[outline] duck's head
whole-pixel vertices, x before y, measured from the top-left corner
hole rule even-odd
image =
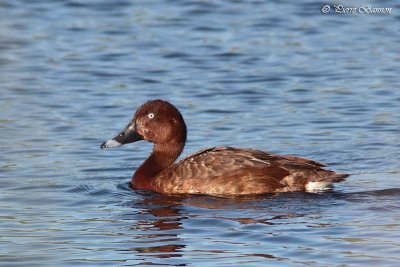
[[[118,135],[102,144],[100,148],[109,148],[116,147],[141,140],[146,140],[155,144],[156,145],[165,145],[184,144],[186,140],[186,125],[181,114],[176,107],[166,101],[160,100],[151,100],[142,105],[136,112],[133,118],[125,128]]]

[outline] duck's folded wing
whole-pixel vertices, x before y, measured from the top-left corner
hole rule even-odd
[[[323,164],[310,160],[293,156],[282,156],[267,152],[250,149],[244,149],[225,147],[219,147],[215,148],[208,148],[191,155],[164,171],[160,178],[153,181],[160,191],[179,193],[205,194],[218,195],[239,195],[294,191],[304,191],[308,182],[313,180],[320,181],[331,172],[321,168]]]

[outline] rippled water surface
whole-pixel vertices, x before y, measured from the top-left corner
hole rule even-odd
[[[77,1],[21,1],[1,0],[0,8],[0,266],[287,266],[398,266],[400,261],[400,81],[400,4],[396,1],[369,1],[372,6],[393,8],[390,14],[349,14],[321,13],[321,6],[331,3],[312,1]],[[128,185],[130,177],[151,150],[151,144],[141,142],[102,152],[99,145],[122,129],[140,104],[151,98],[167,99],[181,109],[189,129],[188,141],[183,156],[207,146],[225,145],[254,148],[303,156],[327,163],[335,170],[354,174],[346,181],[338,185],[334,191],[320,194],[294,193],[227,199],[202,196],[171,197],[131,190]],[[344,1],[350,6],[359,6],[366,3]]]

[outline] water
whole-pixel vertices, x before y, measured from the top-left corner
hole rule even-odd
[[[0,4],[0,139],[2,152],[0,156],[0,266],[200,266],[398,266],[400,259],[400,163],[400,85],[398,74],[400,63],[400,5],[395,1],[370,1],[375,7],[393,7],[391,14],[321,14],[322,2],[310,1],[286,2],[236,1],[20,1],[3,0]],[[334,191],[322,194],[292,193],[233,199],[226,199],[201,196],[171,197],[131,190],[128,186],[130,176],[149,153],[152,145],[142,142],[112,150],[100,151],[99,145],[123,128],[139,105],[151,98],[167,99],[180,108],[190,129],[184,156],[206,146],[229,145],[300,155],[330,164],[332,169],[353,174],[347,181],[338,185]],[[363,3],[345,1],[350,6],[357,6]]]

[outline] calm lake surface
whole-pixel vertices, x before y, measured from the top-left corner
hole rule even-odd
[[[95,1],[21,1],[1,0],[0,9],[0,266],[345,266],[400,266],[400,5],[398,1],[343,1],[351,7],[371,6],[393,8],[390,14],[334,14],[333,3],[313,1]],[[103,152],[99,147],[102,142],[112,137],[125,126],[138,106],[147,100],[156,98],[168,99],[181,110],[189,129],[188,142],[182,157],[205,147],[224,145],[255,148],[279,153],[299,155],[327,163],[332,169],[353,174],[347,181],[337,185],[334,191],[319,194],[289,193],[228,199],[199,196],[172,197],[130,190],[128,183],[132,174],[151,151],[151,143],[141,142]],[[325,14],[320,11],[324,4],[331,4],[330,12]]]

